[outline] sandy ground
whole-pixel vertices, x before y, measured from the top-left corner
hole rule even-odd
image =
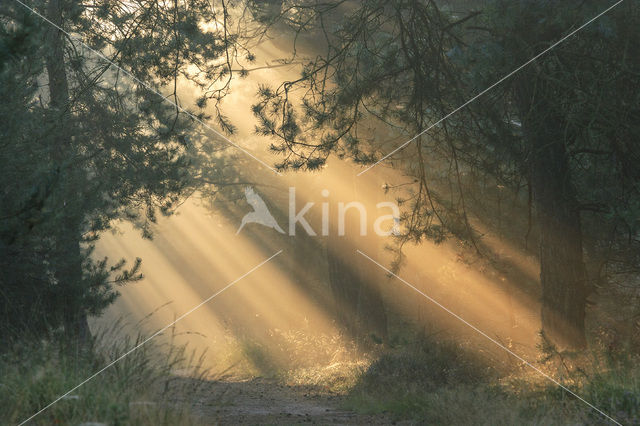
[[[180,401],[189,404],[192,416],[204,424],[221,425],[328,424],[335,425],[366,425],[399,424],[386,415],[368,415],[358,414],[341,408],[344,397],[313,386],[288,386],[269,379],[253,379],[245,381],[209,381],[201,385],[195,396],[188,401]]]

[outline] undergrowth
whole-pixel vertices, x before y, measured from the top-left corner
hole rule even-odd
[[[160,338],[152,340],[126,356],[81,386],[66,395],[66,393],[144,341],[146,337],[139,333],[135,339],[121,335],[121,324],[117,323],[111,328],[98,333],[93,339],[92,350],[70,351],[68,347],[52,339],[13,342],[0,353],[0,424],[19,424],[62,396],[62,398],[32,419],[28,424],[45,425],[69,425],[92,424],[119,425],[186,425],[195,424],[189,414],[187,405],[175,403],[173,395],[194,392],[194,380],[189,380],[188,389],[181,389],[182,383],[176,375],[176,371],[187,372],[188,376],[203,379],[205,372],[201,368],[202,358],[187,350],[186,346],[176,346],[172,336],[160,343]]]
[[[368,414],[385,413],[397,419],[423,424],[469,425],[523,424],[540,425],[615,424],[600,413],[526,366],[506,374],[488,369],[468,351],[454,343],[424,341],[419,343],[391,350],[377,360],[362,374],[345,401],[345,408]],[[636,356],[619,354],[616,358],[600,353],[591,353],[567,367],[567,361],[558,361],[559,354],[551,358],[565,369],[561,382],[568,388],[603,412],[622,424],[640,424],[640,365]],[[558,379],[549,366],[552,362],[547,358],[546,363],[538,363],[537,367]]]

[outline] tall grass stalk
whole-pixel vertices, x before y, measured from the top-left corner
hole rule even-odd
[[[159,336],[140,347],[33,419],[29,424],[54,425],[77,425],[85,423],[94,423],[110,425],[185,425],[196,424],[189,414],[188,395],[194,394],[207,375],[207,371],[202,368],[204,355],[188,350],[187,346],[175,344],[176,329],[169,329],[165,336]],[[117,321],[109,327],[96,332],[92,340],[92,350],[70,353],[67,346],[52,338],[44,340],[24,339],[12,343],[0,353],[0,424],[8,425],[20,423],[146,339],[144,334],[138,333],[133,337],[125,333],[125,323]]]

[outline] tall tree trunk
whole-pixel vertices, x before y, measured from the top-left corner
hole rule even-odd
[[[527,73],[519,82],[518,91],[524,136],[530,151],[530,171],[533,201],[540,234],[540,277],[542,288],[542,331],[547,339],[561,349],[580,349],[586,346],[585,332],[586,272],[583,260],[582,233],[579,206],[571,175],[566,147],[566,138],[564,122],[545,100],[545,96],[554,96],[553,91],[531,73]],[[532,87],[537,84],[535,95]]]
[[[66,73],[64,52],[65,46],[63,32],[52,27],[49,34],[50,49],[46,59],[46,68],[48,73],[51,116],[59,125],[52,150],[52,158],[61,173],[59,207],[62,211],[62,224],[56,235],[55,275],[60,287],[59,298],[63,311],[62,318],[66,334],[71,342],[76,342],[83,346],[87,344],[90,336],[86,313],[82,301],[82,258],[80,244],[81,231],[80,227],[81,217],[77,204],[81,201],[79,181],[74,178],[78,171],[65,167],[64,162],[68,160],[71,149],[71,135],[68,121],[69,107],[69,87]],[[66,0],[49,0],[47,8],[47,18],[57,26],[63,27],[62,11],[68,6]]]
[[[375,336],[377,343],[383,342],[388,343],[388,333],[386,309],[377,277],[380,275],[380,270],[373,269],[370,261],[357,253],[356,266],[358,268],[362,283],[359,290],[357,311],[358,315],[359,323],[364,333],[370,336]],[[365,246],[366,249],[372,246]]]
[[[327,257],[329,268],[329,277],[338,319],[352,335],[364,340],[374,335],[377,340],[386,342],[388,335],[386,310],[376,275],[369,260],[356,253],[355,248],[360,248],[368,252],[376,247],[378,242],[374,235],[361,236],[359,218],[353,215],[345,219],[345,236],[335,236],[336,229],[331,230],[332,235],[328,237]],[[354,179],[352,183],[351,200],[340,200],[344,202],[359,200]],[[367,230],[372,230],[368,225]]]
[[[372,335],[381,341],[387,342],[388,335],[386,311],[382,296],[375,280],[367,271],[371,271],[371,266],[363,262],[370,262],[350,248],[348,250],[336,249],[330,246],[327,250],[327,257],[329,269],[329,279],[335,306],[336,316],[340,325],[344,326],[351,335],[364,340]],[[354,253],[344,253],[348,251]]]
[[[339,324],[347,329],[350,334],[354,335],[358,335],[357,324],[358,295],[360,286],[358,277],[354,272],[354,265],[349,262],[356,259],[345,258],[341,253],[334,245],[330,243],[326,251],[329,273],[329,282],[333,297],[336,318]]]
[[[546,337],[561,347],[582,348],[586,345],[584,320],[586,299],[585,282],[586,273],[583,261],[582,234],[579,211],[574,190],[571,185],[564,144],[554,143],[538,134],[533,145],[537,152],[532,159],[532,173],[533,195],[540,232],[540,252],[542,295],[542,329]]]

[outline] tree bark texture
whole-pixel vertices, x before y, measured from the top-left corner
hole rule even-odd
[[[566,145],[568,137],[564,131],[565,125],[561,113],[553,110],[550,103],[545,101],[545,97],[554,95],[553,90],[529,71],[519,81],[517,91],[525,141],[530,150],[530,171],[532,195],[540,236],[539,254],[541,267],[540,278],[542,289],[542,331],[547,339],[561,349],[579,349],[585,347],[586,270],[583,260],[582,230],[579,206],[576,191],[573,185]]]
[[[48,38],[50,44],[49,53],[46,57],[46,68],[48,73],[51,116],[58,124],[51,158],[61,174],[59,205],[62,225],[55,236],[56,249],[55,264],[55,277],[60,287],[58,303],[63,307],[63,323],[67,337],[83,346],[87,344],[90,336],[86,312],[82,301],[83,289],[82,255],[80,246],[81,236],[81,209],[77,208],[81,202],[80,181],[74,178],[77,171],[65,165],[69,158],[72,144],[69,119],[70,113],[69,85],[65,65],[65,34],[57,28],[51,28]],[[62,11],[69,6],[67,0],[49,0],[47,7],[47,18],[58,27],[63,27]]]

